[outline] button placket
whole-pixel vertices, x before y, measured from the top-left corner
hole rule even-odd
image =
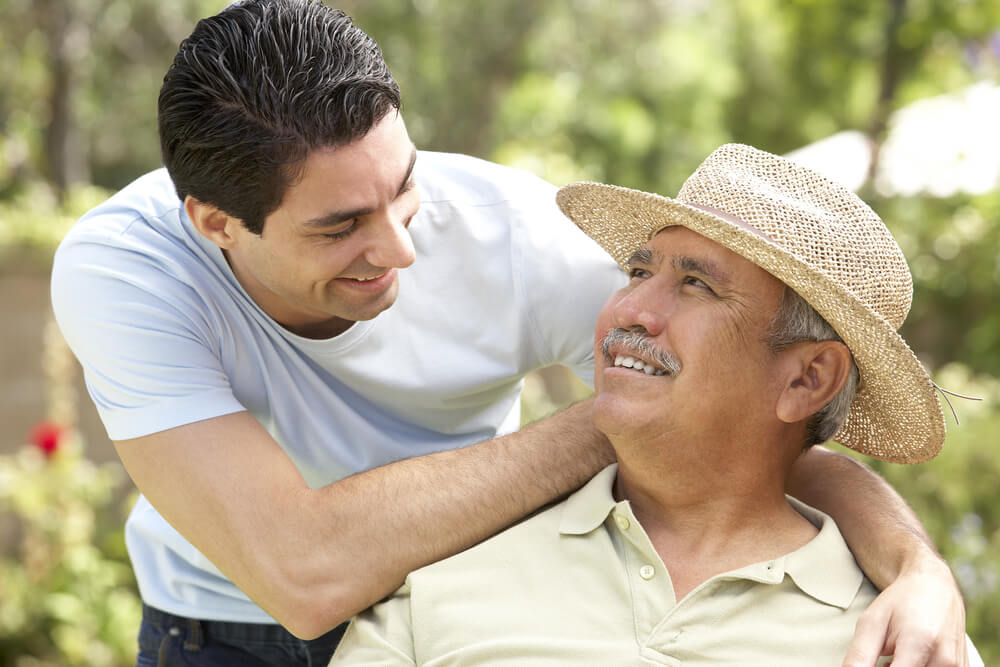
[[[669,576],[645,532],[626,506],[617,507],[614,513],[614,519],[618,532],[622,539],[625,573],[631,593],[637,638],[641,646],[647,646],[654,634],[656,628],[666,622],[676,604],[672,583]],[[629,529],[623,529],[619,517],[628,521]]]

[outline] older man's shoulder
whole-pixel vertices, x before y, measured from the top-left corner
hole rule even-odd
[[[522,567],[535,561],[537,552],[552,553],[552,548],[557,548],[560,537],[559,527],[564,501],[549,504],[495,535],[455,555],[419,569],[412,573],[408,579],[421,583],[442,577],[454,578],[464,572],[474,572],[481,576],[486,570],[498,574],[523,572]]]

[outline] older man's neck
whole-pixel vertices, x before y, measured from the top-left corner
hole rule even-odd
[[[701,583],[715,575],[754,563],[780,557],[802,546],[817,534],[817,529],[791,507],[784,496],[785,466],[771,461],[751,469],[718,461],[698,465],[691,461],[659,458],[655,461],[641,460],[620,452],[616,498],[629,500],[635,514],[670,574],[678,600]]]

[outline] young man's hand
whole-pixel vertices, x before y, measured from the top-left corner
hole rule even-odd
[[[921,563],[905,568],[898,578],[879,595],[859,619],[855,636],[843,663],[844,667],[871,667],[877,664],[880,655],[893,655],[892,667],[967,667],[981,662],[970,663],[965,633],[965,612],[964,603],[952,573],[946,564],[935,555],[928,555]]]

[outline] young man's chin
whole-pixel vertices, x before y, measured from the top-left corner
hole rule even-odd
[[[364,321],[373,319],[394,305],[398,294],[398,281],[393,280],[382,291],[369,295],[365,298],[356,301],[341,310],[345,313],[339,316],[356,321]]]

